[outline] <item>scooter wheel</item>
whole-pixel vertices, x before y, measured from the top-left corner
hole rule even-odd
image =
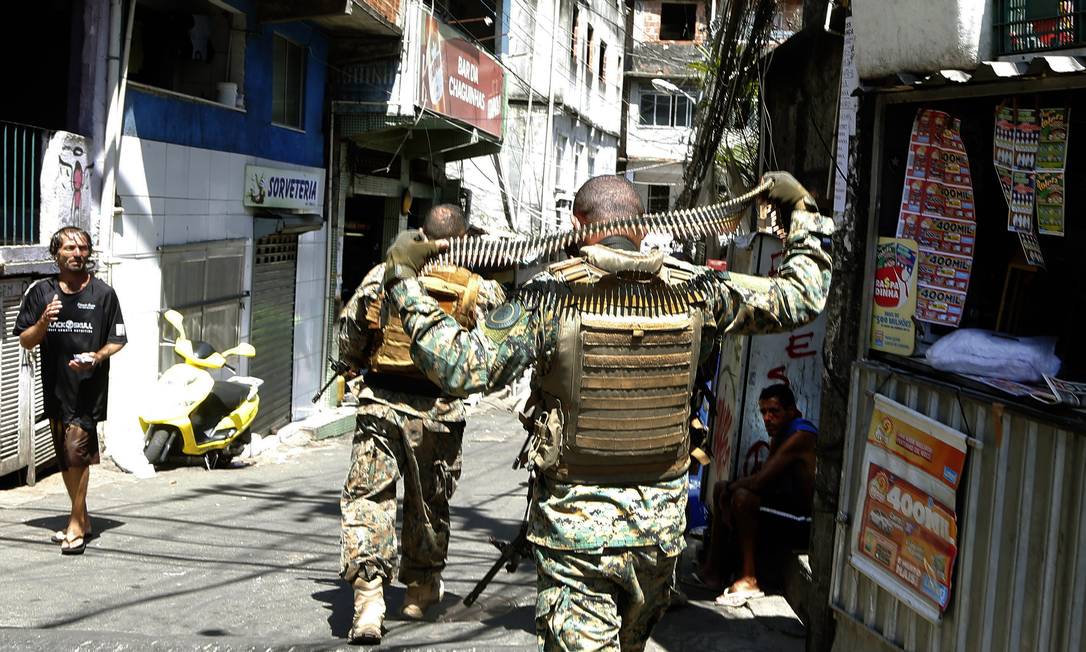
[[[161,427],[153,430],[144,450],[144,454],[147,460],[152,464],[157,464],[163,462],[170,442],[170,431]]]

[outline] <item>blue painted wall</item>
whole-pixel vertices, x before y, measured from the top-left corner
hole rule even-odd
[[[229,3],[247,14],[246,64],[244,90],[246,112],[240,112],[201,102],[189,101],[173,96],[152,93],[129,87],[126,95],[123,131],[127,135],[163,142],[250,155],[307,166],[326,167],[323,117],[328,51],[328,40],[321,31],[305,23],[289,23],[262,25],[258,23],[254,3],[237,0]],[[272,64],[273,38],[276,33],[306,47],[306,68],[304,110],[304,132],[272,125]]]

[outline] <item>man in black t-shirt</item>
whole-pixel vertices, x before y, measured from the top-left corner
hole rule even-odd
[[[89,235],[80,228],[68,226],[58,230],[51,238],[49,249],[59,268],[59,276],[35,282],[26,293],[13,331],[24,348],[32,349],[40,344],[44,406],[50,422],[57,459],[72,505],[67,527],[53,536],[64,554],[81,554],[92,529],[86,503],[90,465],[100,462],[96,425],[106,417],[109,358],[126,344],[127,339],[119,302],[113,289],[89,273],[88,262],[92,249]]]

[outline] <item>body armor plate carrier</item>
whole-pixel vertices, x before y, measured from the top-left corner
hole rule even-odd
[[[535,455],[539,469],[558,480],[583,484],[629,484],[654,482],[677,477],[686,471],[689,461],[689,402],[698,362],[703,313],[686,289],[692,271],[662,261],[662,256],[631,254],[591,246],[593,263],[608,262],[605,269],[579,259],[553,265],[550,271],[568,284],[574,309],[561,311],[558,356],[538,382],[546,427],[535,434],[551,441],[541,443],[544,456]]]
[[[383,293],[382,300],[368,304],[366,315],[367,327],[374,332],[373,342],[369,369],[371,373],[396,375],[424,379],[424,375],[415,367],[410,355],[411,340],[404,331],[399,315],[392,311],[386,316],[382,316],[385,303]],[[475,325],[476,307],[482,278],[462,267],[433,267],[418,279],[425,291],[439,303],[440,307],[466,329],[470,329]]]

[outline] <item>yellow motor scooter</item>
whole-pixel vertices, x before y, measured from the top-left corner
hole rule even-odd
[[[149,403],[139,418],[141,428],[145,435],[144,455],[151,464],[160,464],[172,459],[201,459],[209,470],[230,461],[252,439],[249,428],[258,412],[259,400],[258,388],[263,381],[257,378],[235,375],[226,380],[216,380],[208,371],[222,368],[237,371],[225,361],[231,356],[254,357],[256,352],[252,344],[242,343],[219,354],[208,342],[189,340],[186,335],[181,314],[169,309],[163,317],[178,332],[172,349],[182,360],[165,371],[157,381]]]

